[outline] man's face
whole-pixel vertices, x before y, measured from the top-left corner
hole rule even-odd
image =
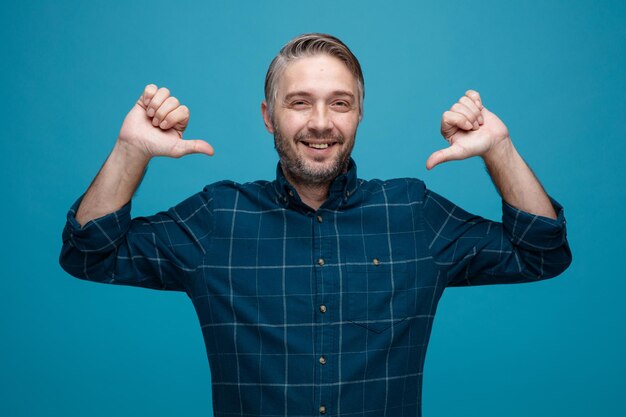
[[[289,64],[278,81],[273,117],[270,119],[265,102],[262,107],[265,123],[269,132],[274,134],[276,148],[285,174],[289,180],[302,184],[322,184],[330,182],[337,176],[345,171],[354,144],[356,132],[360,117],[357,81],[345,65],[338,59],[325,54],[301,58]]]

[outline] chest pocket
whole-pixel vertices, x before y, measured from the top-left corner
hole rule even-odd
[[[375,333],[382,333],[393,325],[406,319],[408,312],[407,268],[405,263],[390,264],[375,259],[367,263],[347,263],[346,267],[345,294],[347,301],[346,319]]]

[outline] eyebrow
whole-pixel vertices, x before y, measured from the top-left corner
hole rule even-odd
[[[287,101],[295,97],[301,96],[304,97],[312,97],[312,94],[306,91],[296,91],[291,93],[290,93],[285,96],[284,100]],[[331,96],[346,96],[353,100],[355,99],[355,95],[348,91],[344,90],[336,90],[331,93]]]

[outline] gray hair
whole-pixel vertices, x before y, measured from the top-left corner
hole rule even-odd
[[[346,45],[336,37],[327,34],[315,33],[307,33],[294,38],[285,45],[271,63],[268,69],[265,80],[265,98],[270,117],[273,117],[274,104],[277,97],[277,90],[278,80],[289,63],[300,58],[312,56],[320,54],[326,54],[336,58],[343,62],[356,79],[357,83],[359,103],[359,111],[362,116],[363,112],[364,88],[364,81],[362,71],[358,60]]]

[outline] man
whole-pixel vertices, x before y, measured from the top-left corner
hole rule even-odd
[[[441,132],[450,145],[428,157],[427,168],[449,160],[481,156],[503,200],[503,224],[469,214],[427,188],[418,179],[360,180],[350,156],[362,114],[364,90],[363,77],[358,61],[342,42],[330,35],[306,34],[291,40],[280,52],[268,69],[262,113],[267,130],[273,135],[280,160],[275,180],[240,184],[222,180],[165,212],[130,220],[130,201],[152,156],[178,157],[191,153],[214,154],[207,142],[182,140],[190,111],[164,88],[148,85],[124,121],[115,147],[89,189],[71,208],[64,233],[61,263],[70,274],[93,281],[184,291],[189,295],[200,319],[212,375],[215,416],[309,416],[323,414],[337,416],[410,416],[421,415],[422,366],[437,304],[446,286],[525,282],[558,276],[571,262],[561,205],[549,198],[513,146],[505,125],[483,105],[479,93],[470,90],[442,116]]]

